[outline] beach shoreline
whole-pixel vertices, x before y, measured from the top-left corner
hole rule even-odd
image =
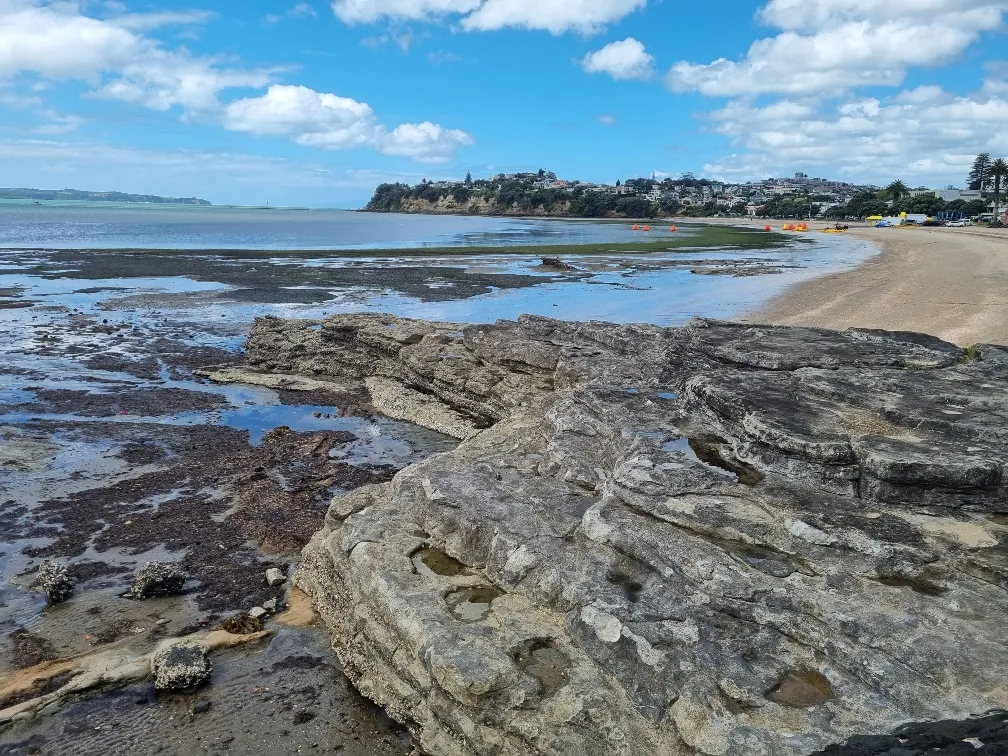
[[[853,269],[822,276],[790,287],[759,310],[740,317],[743,322],[821,327],[843,330],[850,328],[869,328],[927,333],[965,347],[980,343],[1008,345],[1008,231],[982,228],[921,228],[906,230],[854,226],[846,234],[875,244],[881,251]],[[827,226],[820,222],[812,226],[813,232]]]

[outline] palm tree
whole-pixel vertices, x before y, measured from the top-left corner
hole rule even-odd
[[[909,190],[907,186],[901,180],[897,179],[892,182],[885,190],[894,203],[897,203],[908,194]]]
[[[1002,158],[998,158],[990,164],[989,174],[994,180],[994,222],[999,222],[999,206],[1001,182],[1002,178],[1008,176],[1008,161]]]

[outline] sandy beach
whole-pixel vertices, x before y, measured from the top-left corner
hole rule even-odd
[[[826,327],[838,329],[857,327],[925,332],[965,347],[979,343],[1008,344],[1008,231],[977,228],[925,228],[906,230],[853,227],[847,233],[878,245],[882,251],[854,270],[833,274],[800,284],[770,302],[765,308],[744,318],[747,322]],[[818,223],[813,230],[824,227]]]

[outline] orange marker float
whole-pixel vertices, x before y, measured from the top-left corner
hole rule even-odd
[[[677,232],[677,227],[674,225],[673,224],[670,228],[670,232],[674,233]]]
[[[634,224],[632,228],[632,231],[638,231],[640,230],[638,225],[636,224]]]
[[[649,225],[645,225],[643,229],[644,232],[650,232],[650,230],[651,230]]]
[[[766,225],[765,225],[763,230],[766,232],[770,232],[772,230],[770,225],[768,224]]]

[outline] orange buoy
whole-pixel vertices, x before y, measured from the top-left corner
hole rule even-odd
[[[636,224],[634,224],[632,228],[632,231],[638,231],[640,230],[638,225]]]
[[[670,229],[670,232],[674,233],[678,230],[676,226],[674,225],[672,225]]]
[[[649,225],[645,225],[643,229],[644,232],[650,232],[650,230],[651,230]]]
[[[770,225],[768,224],[767,223],[764,227],[764,231],[766,232],[770,232],[772,230]]]

